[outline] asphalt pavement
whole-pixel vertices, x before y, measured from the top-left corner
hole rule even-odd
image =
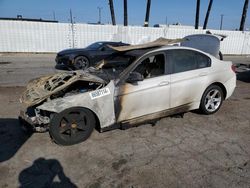
[[[59,146],[52,142],[48,133],[36,133],[28,135],[23,133],[18,124],[18,113],[23,107],[19,102],[19,98],[29,80],[39,76],[56,72],[54,59],[56,54],[0,54],[0,183],[0,187],[70,187],[89,187],[94,188],[105,187],[128,187],[132,188],[159,187],[243,187],[250,188],[250,118],[249,114],[250,106],[250,70],[239,71],[237,78],[237,87],[232,97],[223,103],[222,107],[216,114],[208,116],[192,112],[185,113],[183,118],[170,117],[161,119],[155,126],[148,124],[126,130],[117,130],[101,133],[94,131],[90,138],[83,143],[67,147]],[[249,56],[226,56],[225,60],[231,60],[235,63],[249,64],[250,60]]]

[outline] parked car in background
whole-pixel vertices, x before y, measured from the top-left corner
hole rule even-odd
[[[191,110],[198,109],[204,114],[213,114],[219,110],[224,100],[229,98],[232,94],[236,86],[236,77],[232,63],[228,61],[222,61],[209,54],[197,49],[178,46],[170,46],[147,50],[144,54],[142,49],[128,66],[121,68],[118,73],[113,69],[96,69],[92,67],[85,71],[65,72],[33,80],[28,86],[21,99],[28,107],[26,111],[21,112],[20,119],[21,124],[30,126],[37,131],[49,130],[50,135],[56,143],[63,145],[72,145],[86,140],[91,134],[94,128],[98,128],[101,132],[117,128],[124,129],[147,122],[154,122],[163,117],[178,113],[186,112]],[[128,50],[132,50],[134,48],[122,48]],[[144,48],[149,46],[143,45]]]
[[[108,57],[114,53],[115,51],[108,46],[112,46],[116,47],[121,46],[126,46],[130,44],[128,44],[120,42],[110,42],[104,41],[102,42],[96,42],[92,44],[85,48],[82,48],[68,49],[58,52],[55,60],[56,62],[56,68],[60,69],[62,68],[72,70],[84,70],[89,67],[94,65],[98,62]]]

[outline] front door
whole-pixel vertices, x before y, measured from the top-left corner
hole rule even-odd
[[[139,62],[137,67],[132,71],[142,74],[145,80],[132,83],[126,82],[118,87],[116,92],[117,94],[117,100],[119,105],[116,108],[116,117],[118,122],[124,121],[151,114],[155,113],[160,112],[170,107],[170,75],[166,74],[166,59],[164,53],[157,53],[146,57]]]

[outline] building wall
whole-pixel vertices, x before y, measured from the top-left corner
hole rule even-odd
[[[148,28],[137,26],[129,26],[125,27],[123,26],[101,25],[77,24],[72,25],[68,23],[48,23],[38,22],[16,21],[6,21],[2,20],[0,23],[0,52],[57,52],[63,49],[75,47],[77,48],[84,47],[96,41],[121,41],[132,44],[137,44],[154,40],[160,37],[164,37],[170,39],[181,38],[187,35],[205,33],[205,31],[200,29],[196,30],[192,28],[164,27],[156,28],[148,27]],[[233,54],[237,55],[250,54],[250,32],[210,30],[213,33],[226,35],[228,36],[221,44],[221,50],[223,54]]]

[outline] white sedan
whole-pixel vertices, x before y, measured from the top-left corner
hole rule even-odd
[[[20,119],[22,123],[28,122],[36,131],[48,129],[55,142],[62,145],[72,145],[86,140],[91,134],[94,128],[99,128],[100,132],[116,128],[120,128],[125,129],[142,123],[155,121],[163,117],[192,110],[198,109],[205,114],[213,114],[219,110],[224,100],[229,98],[232,94],[236,86],[236,76],[232,62],[219,60],[213,56],[199,50],[186,47],[170,46],[154,49],[140,55],[127,67],[122,70],[120,74],[111,76],[102,72],[87,71],[80,73],[76,72],[62,73],[49,77],[44,78],[42,86],[38,84],[40,80],[36,80],[29,84],[27,90],[22,97],[22,101],[27,103],[29,107],[26,112],[21,113]]]

